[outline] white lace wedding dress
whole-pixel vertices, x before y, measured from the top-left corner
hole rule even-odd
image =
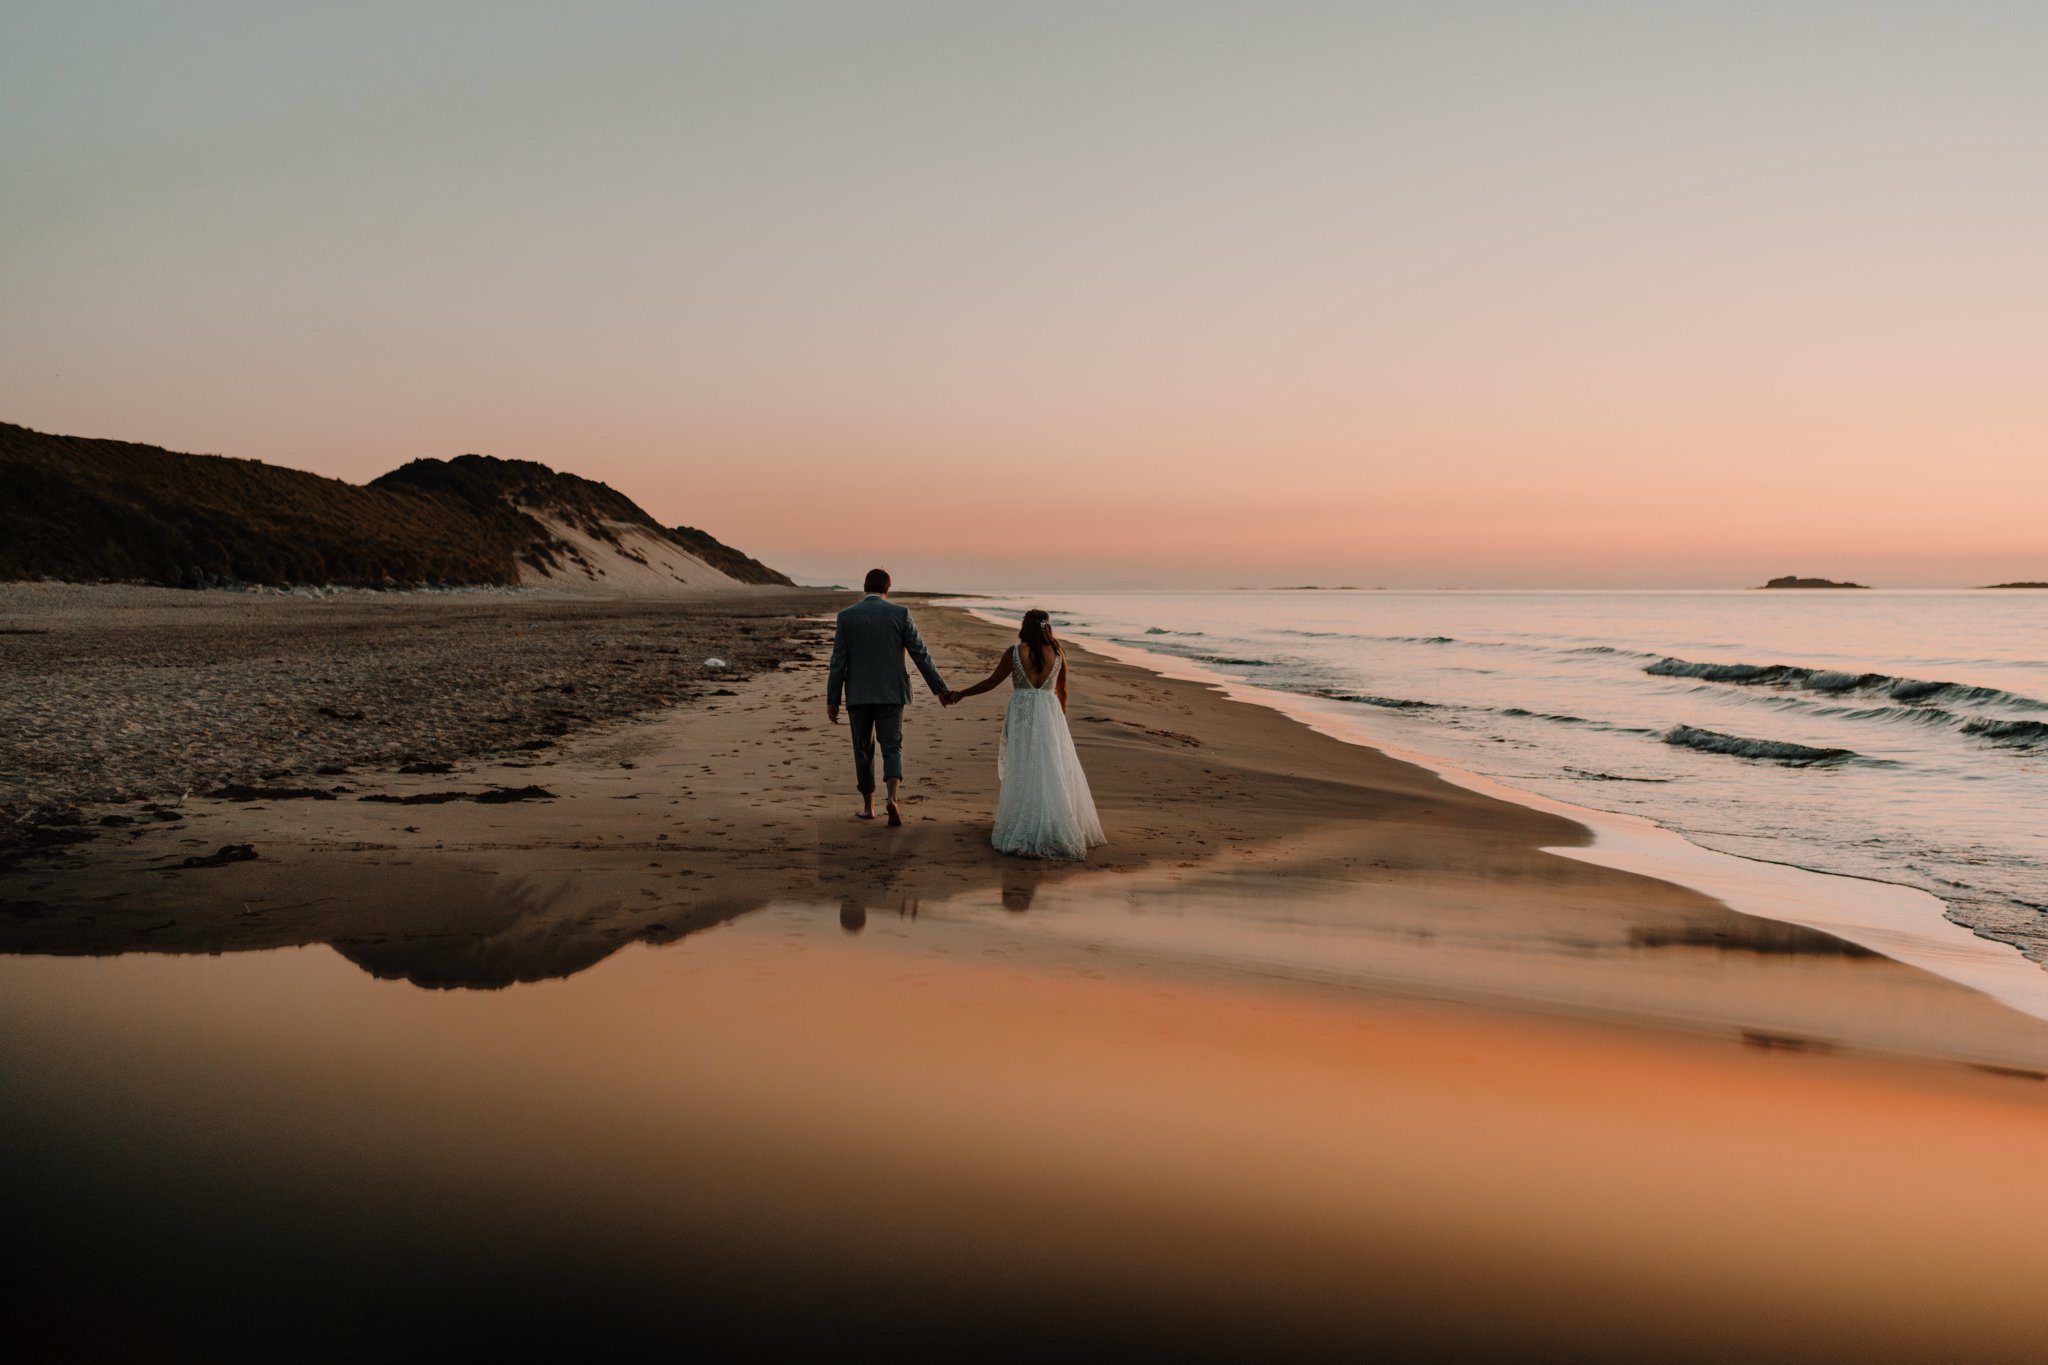
[[[994,847],[1001,852],[1045,858],[1081,859],[1088,848],[1104,844],[1106,839],[1055,688],[1064,660],[1057,658],[1041,685],[1033,687],[1024,670],[1021,644],[1011,651],[1013,692],[1005,719],[999,759],[1000,794],[993,837]]]

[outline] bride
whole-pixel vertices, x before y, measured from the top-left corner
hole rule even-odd
[[[1047,612],[1034,608],[1023,617],[1018,643],[1005,651],[986,680],[949,696],[948,704],[995,689],[1008,677],[1013,689],[1005,719],[999,759],[1000,795],[992,843],[999,852],[1044,858],[1081,859],[1088,848],[1107,843],[1066,721],[1067,671],[1063,648],[1054,636]]]

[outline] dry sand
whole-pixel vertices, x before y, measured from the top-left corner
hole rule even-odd
[[[908,714],[906,828],[855,820],[846,730],[824,719],[822,650],[811,646],[714,697],[588,728],[518,766],[480,758],[433,776],[356,767],[336,801],[183,802],[178,819],[39,855],[0,875],[0,953],[209,953],[323,943],[374,975],[435,987],[491,987],[592,971],[635,1008],[604,1024],[549,995],[518,1009],[568,1012],[535,1036],[668,1039],[605,1062],[648,1077],[728,1029],[685,1107],[722,1113],[725,1137],[661,1150],[723,1171],[719,1191],[664,1189],[651,1155],[617,1154],[608,1200],[744,1229],[731,1254],[777,1268],[878,1247],[950,1285],[964,1314],[1008,1291],[1080,1322],[1117,1297],[1132,1339],[1214,1329],[1213,1344],[1370,1342],[1576,1358],[2021,1358],[2048,1328],[2032,1231],[2048,1204],[2038,1153],[2048,1136],[2048,1026],[1955,985],[1813,931],[1738,915],[1693,891],[1541,851],[1585,838],[1570,822],[1476,794],[1207,688],[1074,651],[1071,719],[1112,843],[1081,866],[1020,862],[989,849],[1000,695],[950,710],[922,697]],[[1009,637],[959,610],[918,605],[925,636],[956,687],[983,676]],[[547,797],[503,804],[367,801],[531,786]],[[665,944],[725,923],[681,953],[612,955],[629,943]],[[182,860],[243,843],[255,858],[184,870]],[[506,1159],[504,1179],[549,1180],[540,1155]]]
[[[372,592],[185,591],[150,587],[0,583],[0,812],[0,857],[42,827],[45,843],[62,843],[87,820],[72,807],[94,804],[93,820],[148,802],[172,802],[225,785],[331,786],[353,766],[392,769],[415,763],[534,753],[590,725],[693,700],[811,648],[820,628],[800,618],[837,600],[829,594],[756,590],[620,600],[549,591]]]

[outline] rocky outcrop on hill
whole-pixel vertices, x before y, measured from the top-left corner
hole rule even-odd
[[[796,586],[789,577],[696,528],[679,526],[667,528],[667,534],[708,564],[742,583],[759,585]]]
[[[10,493],[0,504],[0,580],[129,581],[182,587],[327,585],[373,587],[440,585],[543,585],[638,593],[790,582],[787,578],[698,531],[665,529],[630,499],[604,484],[529,462],[479,456],[415,460],[363,487],[249,459],[183,454],[134,443],[48,435],[0,422],[0,482]]]

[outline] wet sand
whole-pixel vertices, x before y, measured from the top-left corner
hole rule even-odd
[[[295,1179],[288,1217],[427,1258],[456,1229],[488,1240],[509,1284],[560,1278],[526,1308],[566,1332],[659,1333],[656,1299],[774,1342],[890,1326],[929,1350],[960,1330],[1232,1349],[1391,1346],[1412,1354],[1646,1358],[2018,1358],[2048,1330],[2031,1231],[2047,1208],[2047,1024],[1816,930],[1740,915],[1688,889],[1542,851],[1586,838],[1569,820],[1491,798],[1189,682],[1077,652],[1071,718],[1113,843],[1080,868],[1007,860],[988,849],[1000,695],[948,711],[922,697],[908,716],[906,828],[854,820],[845,729],[825,722],[821,650],[698,701],[565,736],[548,755],[410,775],[358,766],[340,800],[184,801],[178,819],[32,858],[0,876],[8,1044],[19,1166],[162,1207],[164,1228],[207,1222],[175,1189],[202,1168],[235,1210]],[[927,639],[956,687],[985,674],[1007,637],[958,610],[918,605]],[[476,1330],[489,1288],[462,1280],[436,1301],[403,1294],[405,1331]],[[547,796],[509,803],[369,801],[532,786]],[[55,1256],[40,1275],[55,1303],[99,1302]],[[186,870],[181,860],[243,843],[255,858]],[[298,1302],[266,1272],[241,1300]],[[817,1310],[776,1314],[777,1292]]]
[[[551,741],[548,751],[412,774],[357,763],[329,799],[183,800],[174,815],[30,859],[0,877],[0,952],[216,952],[326,942],[377,975],[433,986],[488,987],[571,974],[636,939],[662,943],[781,900],[833,903],[852,920],[995,896],[1011,909],[1081,907],[1018,926],[1034,942],[1094,934],[1157,960],[1250,960],[1301,978],[1773,1041],[1779,1044],[2048,1068],[2048,1026],[1824,933],[1733,912],[1688,889],[1542,851],[1587,841],[1573,822],[1475,792],[1203,686],[1075,650],[1071,721],[1112,841],[1081,866],[1005,858],[990,849],[1002,693],[947,709],[925,695],[907,713],[905,828],[857,820],[847,730],[823,715],[824,648],[814,628],[778,666],[681,704]],[[937,659],[957,686],[984,675],[1008,636],[960,608],[919,609]],[[252,860],[195,869],[180,864],[244,844]],[[539,789],[531,799],[494,804],[467,798]],[[1118,913],[1132,904],[1171,909],[1171,918]]]
[[[1051,964],[1013,937],[1005,912],[877,923],[849,938],[819,906],[774,907],[674,948],[634,947],[573,978],[505,992],[429,992],[372,980],[323,950],[189,959],[0,959],[0,1061],[11,1099],[0,1129],[16,1306],[6,1327],[33,1358],[417,1358],[533,1347],[601,1353],[682,1348],[921,1357],[1124,1351],[1228,1358],[1389,1353],[1403,1359],[2034,1360],[2048,1317],[2038,1290],[2048,1114],[2032,1086],[1956,1067],[1938,1071],[1442,1006],[1308,995],[1284,983],[1147,977],[1096,958]]]

